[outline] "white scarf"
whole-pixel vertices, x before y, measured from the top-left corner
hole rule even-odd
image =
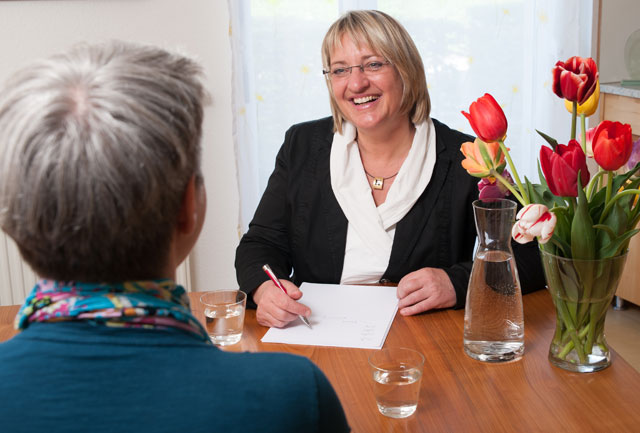
[[[330,157],[330,169],[331,185],[336,198],[349,223],[349,230],[353,229],[360,239],[370,249],[369,254],[384,258],[387,264],[391,253],[395,224],[406,215],[426,188],[430,180],[436,160],[435,130],[431,118],[417,125],[411,148],[387,194],[385,202],[376,208],[369,182],[362,163],[356,139],[356,128],[349,122],[343,123],[343,134],[334,133]]]

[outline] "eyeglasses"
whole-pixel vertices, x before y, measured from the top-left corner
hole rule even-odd
[[[391,64],[391,62],[387,60],[388,61],[372,61],[365,64],[362,64],[350,66],[340,66],[330,70],[323,70],[323,74],[329,78],[337,79],[341,79],[346,78],[351,75],[352,68],[359,68],[361,72],[367,75],[374,75],[382,70],[384,66]]]

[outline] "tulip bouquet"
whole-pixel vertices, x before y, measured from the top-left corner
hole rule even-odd
[[[558,318],[555,336],[550,349],[550,358],[556,365],[577,371],[596,371],[584,366],[604,360],[608,366],[609,357],[603,332],[605,314],[617,285],[631,237],[640,231],[635,228],[640,220],[640,205],[638,201],[640,178],[633,176],[640,168],[640,149],[633,147],[630,125],[606,120],[587,132],[584,119],[596,111],[599,98],[598,70],[595,62],[589,58],[572,57],[565,62],[559,61],[553,69],[553,92],[563,99],[572,116],[570,141],[566,144],[560,144],[550,136],[537,131],[547,144],[541,147],[539,155],[539,183],[533,183],[527,178],[521,179],[506,147],[507,120],[499,105],[491,95],[486,94],[470,105],[469,113],[463,112],[477,136],[474,142],[463,143],[461,150],[465,156],[462,165],[473,176],[479,177],[480,198],[494,197],[507,191],[522,204],[511,233],[516,242],[525,243],[537,238],[540,246],[547,283],[555,304]],[[592,176],[587,164],[587,157],[592,157],[599,166]],[[581,136],[576,140],[577,119],[581,120]]]

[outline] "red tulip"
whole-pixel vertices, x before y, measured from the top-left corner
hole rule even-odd
[[[586,162],[586,157],[578,141],[572,140],[566,145],[558,144],[555,150],[545,146],[540,149],[540,162],[543,173],[550,190],[555,196],[573,197],[577,197],[577,182],[578,170],[581,174],[581,183],[584,187],[588,182],[590,177]]]
[[[599,124],[593,136],[592,143],[594,158],[599,165],[605,170],[616,170],[626,163],[630,157],[633,145],[632,140],[632,133],[630,125],[605,120]]]
[[[469,110],[470,114],[463,111],[461,112],[468,120],[476,135],[483,141],[487,143],[499,141],[503,141],[506,136],[507,126],[507,120],[502,109],[490,94],[486,93],[481,97],[471,104]]]
[[[583,58],[575,56],[568,59],[566,62],[558,61],[552,70],[553,76],[553,90],[556,95],[562,98],[582,104],[592,95],[595,90],[599,75],[595,61],[591,58]]]

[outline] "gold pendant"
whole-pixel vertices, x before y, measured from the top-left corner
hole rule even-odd
[[[383,188],[384,183],[384,179],[381,177],[375,177],[372,183],[373,189],[380,190],[384,189]]]

